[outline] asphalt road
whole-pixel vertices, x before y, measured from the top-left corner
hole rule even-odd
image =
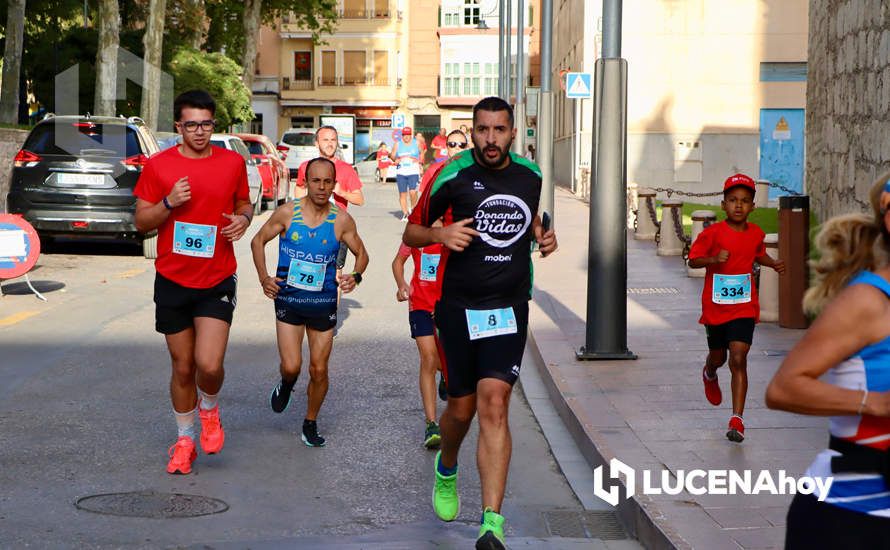
[[[192,476],[171,476],[166,473],[167,450],[177,436],[168,395],[169,362],[162,336],[153,331],[153,264],[141,257],[141,249],[121,243],[57,242],[46,250],[31,278],[49,302],[35,300],[21,280],[5,282],[0,300],[0,547],[151,547],[240,548],[296,547],[365,548],[470,548],[475,537],[480,513],[479,481],[475,469],[475,426],[468,436],[460,457],[462,511],[452,525],[437,521],[430,506],[432,453],[421,447],[424,425],[417,385],[418,356],[408,330],[406,305],[397,303],[390,268],[402,231],[394,186],[371,183],[365,187],[367,205],[351,209],[372,259],[362,286],[341,301],[341,326],[330,363],[330,389],[318,422],[328,444],[323,449],[306,448],[299,440],[308,371],[301,377],[289,409],[278,416],[269,409],[268,396],[279,375],[272,303],[262,295],[250,258],[248,240],[260,223],[236,246],[239,263],[238,303],[226,359],[226,380],[220,402],[226,441],[224,450],[216,456],[199,455]],[[633,542],[554,537],[547,513],[580,513],[584,509],[565,479],[521,391],[515,391],[511,411],[514,451],[504,508],[509,546],[528,548],[631,548]],[[152,496],[179,493],[217,499],[229,507],[225,512],[189,518],[144,518],[93,513],[74,507],[82,496],[137,492],[135,504],[112,500],[110,510],[120,513],[147,512]],[[200,509],[197,499],[154,511],[164,515]],[[278,256],[274,240],[269,247],[270,260]]]

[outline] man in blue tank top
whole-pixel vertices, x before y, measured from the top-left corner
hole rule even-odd
[[[401,142],[396,142],[390,155],[396,163],[396,179],[401,209],[403,214],[402,221],[407,222],[410,211],[417,202],[417,188],[421,172],[421,151],[416,139],[412,139],[412,129],[405,126],[402,130],[402,138]],[[410,209],[407,203],[410,192]]]
[[[310,379],[307,390],[308,397],[307,410],[302,429],[302,440],[308,447],[324,447],[325,439],[318,434],[316,419],[328,389],[328,363],[333,343],[333,330],[337,321],[337,290],[348,294],[360,283],[368,262],[368,255],[351,216],[329,200],[336,184],[335,165],[328,159],[320,157],[309,161],[306,169],[307,195],[299,200],[288,202],[276,210],[251,241],[253,258],[264,294],[275,302],[277,340],[281,360],[280,367],[281,380],[272,391],[270,400],[273,411],[279,413],[285,411],[302,366],[302,343],[304,334],[308,335],[310,358]],[[336,263],[341,242],[347,246],[356,259],[352,274],[338,276]],[[276,274],[269,276],[266,265],[265,244],[279,236],[279,256]]]

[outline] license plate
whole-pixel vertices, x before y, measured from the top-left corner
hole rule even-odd
[[[59,184],[80,185],[103,185],[104,181],[104,176],[101,174],[88,174],[66,173],[57,173],[57,181]]]

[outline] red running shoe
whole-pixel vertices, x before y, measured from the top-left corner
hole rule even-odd
[[[716,373],[715,374],[713,379],[709,379],[706,374],[706,367],[703,367],[702,376],[706,398],[712,405],[717,406],[721,404],[722,400],[722,394]]]
[[[219,409],[219,405],[209,410],[199,409],[199,414],[201,425],[201,429],[200,442],[203,452],[207,454],[214,454],[219,452],[223,448],[225,436],[220,422]]]
[[[189,436],[180,436],[177,441],[168,451],[170,458],[167,467],[168,474],[190,474],[192,464],[196,458],[197,454],[194,441]]]
[[[729,440],[740,444],[744,439],[744,425],[742,417],[738,415],[732,415],[729,421],[726,436]]]

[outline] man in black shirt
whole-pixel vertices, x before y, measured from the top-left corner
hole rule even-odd
[[[526,337],[529,301],[532,287],[531,246],[535,240],[544,257],[558,247],[553,229],[545,230],[537,213],[541,189],[541,172],[533,162],[509,152],[515,134],[512,107],[500,98],[488,97],[474,107],[472,136],[475,148],[458,154],[445,164],[436,178],[425,190],[409,221],[402,240],[413,248],[441,242],[447,248],[438,265],[443,274],[442,296],[434,312],[444,357],[449,402],[441,418],[442,448],[436,457],[433,505],[438,518],[450,522],[460,513],[457,489],[457,462],[460,445],[478,409],[480,427],[477,454],[482,491],[483,517],[476,548],[503,549],[503,517],[499,514],[504,494],[512,446],[508,423],[508,407],[513,385],[519,374]],[[431,227],[438,218],[444,218],[444,227]]]

